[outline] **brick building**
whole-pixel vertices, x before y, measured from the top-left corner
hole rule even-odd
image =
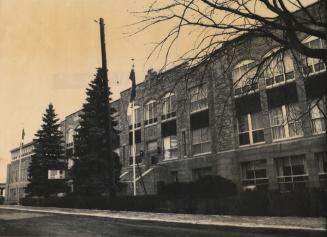
[[[11,161],[9,165],[8,163],[7,169],[6,192],[6,202],[10,203],[18,201],[18,194],[22,198],[25,194],[25,190],[27,186],[28,182],[28,168],[32,158],[31,157],[33,154],[33,143],[26,143],[28,144],[23,144],[21,152],[21,164],[20,161],[20,147],[15,148],[10,151],[11,155]],[[19,170],[19,165],[21,169]]]

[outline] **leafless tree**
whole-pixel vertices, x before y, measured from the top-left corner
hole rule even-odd
[[[317,67],[327,67],[327,50],[326,46],[327,36],[327,0],[321,0],[192,0],[169,0],[165,1],[153,0],[148,9],[135,13],[142,19],[135,24],[137,28],[136,33],[141,32],[152,27],[171,26],[161,40],[155,44],[149,58],[155,55],[163,55],[165,59],[163,69],[175,64],[186,63],[190,72],[199,65],[208,65],[219,57],[227,58],[225,70],[231,72],[233,63],[238,54],[237,47],[252,38],[261,39],[267,44],[274,46],[277,50],[272,51],[269,55],[262,56],[260,60],[249,67],[247,72],[234,82],[234,86],[241,82],[243,77],[247,77],[247,93],[253,89],[252,85],[257,83],[259,78],[263,77],[265,73],[274,73],[281,65],[285,67],[284,55],[291,54],[304,77],[310,75],[308,59],[315,60]],[[177,46],[185,41],[185,35],[190,35],[194,41],[194,45],[180,54],[177,58],[169,59],[172,52]],[[310,112],[313,107],[317,106],[324,116],[326,122],[326,108],[321,108],[321,102],[326,95],[326,88],[309,107],[307,111],[298,116],[297,119]],[[310,45],[304,40],[309,36],[319,40],[320,44]]]

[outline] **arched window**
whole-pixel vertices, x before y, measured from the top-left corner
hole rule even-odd
[[[308,75],[321,72],[326,70],[326,66],[325,65],[321,59],[312,58],[301,55],[301,63],[302,71],[304,75]],[[326,48],[326,41],[316,37],[310,36],[305,39],[302,43],[308,47],[314,49],[319,49]]]
[[[284,52],[277,52],[279,48],[275,48],[277,49],[272,50],[264,57],[266,60],[265,64],[263,66],[265,82],[266,82],[266,86],[270,86],[275,85],[289,81],[294,79],[294,68],[292,56],[290,51],[288,50]]]
[[[74,136],[75,132],[73,128],[69,128],[67,132],[67,136],[66,143],[67,147],[69,147],[73,146],[74,138]]]
[[[190,91],[191,109],[191,113],[201,111],[207,109],[208,109],[208,98],[207,100],[208,92],[206,83],[196,87],[191,88]]]
[[[157,122],[157,114],[156,101],[154,100],[152,100],[145,104],[144,113],[144,117],[145,125],[147,125],[152,124]]]
[[[239,95],[243,93],[247,93],[251,91],[251,90],[255,90],[258,89],[258,84],[254,77],[256,72],[256,69],[255,64],[253,60],[244,60],[236,65],[232,71],[232,76],[234,88],[234,93],[235,95]]]
[[[140,128],[141,126],[141,107],[139,106],[134,106],[134,115],[135,121],[134,119],[135,129],[137,128]],[[129,129],[132,129],[132,109],[129,105],[127,113],[129,126]]]
[[[167,92],[163,98],[162,111],[162,120],[168,119],[176,116],[176,107],[175,94],[171,92]]]

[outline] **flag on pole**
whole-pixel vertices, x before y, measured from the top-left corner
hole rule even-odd
[[[136,86],[135,77],[135,73],[134,68],[132,68],[130,74],[129,78],[132,82],[131,94],[130,98],[130,102],[134,101],[136,96]]]
[[[24,127],[22,130],[22,135],[21,140],[24,140],[25,134]]]

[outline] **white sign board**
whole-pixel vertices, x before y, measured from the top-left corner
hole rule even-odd
[[[48,170],[48,179],[65,179],[65,171],[63,170]]]

